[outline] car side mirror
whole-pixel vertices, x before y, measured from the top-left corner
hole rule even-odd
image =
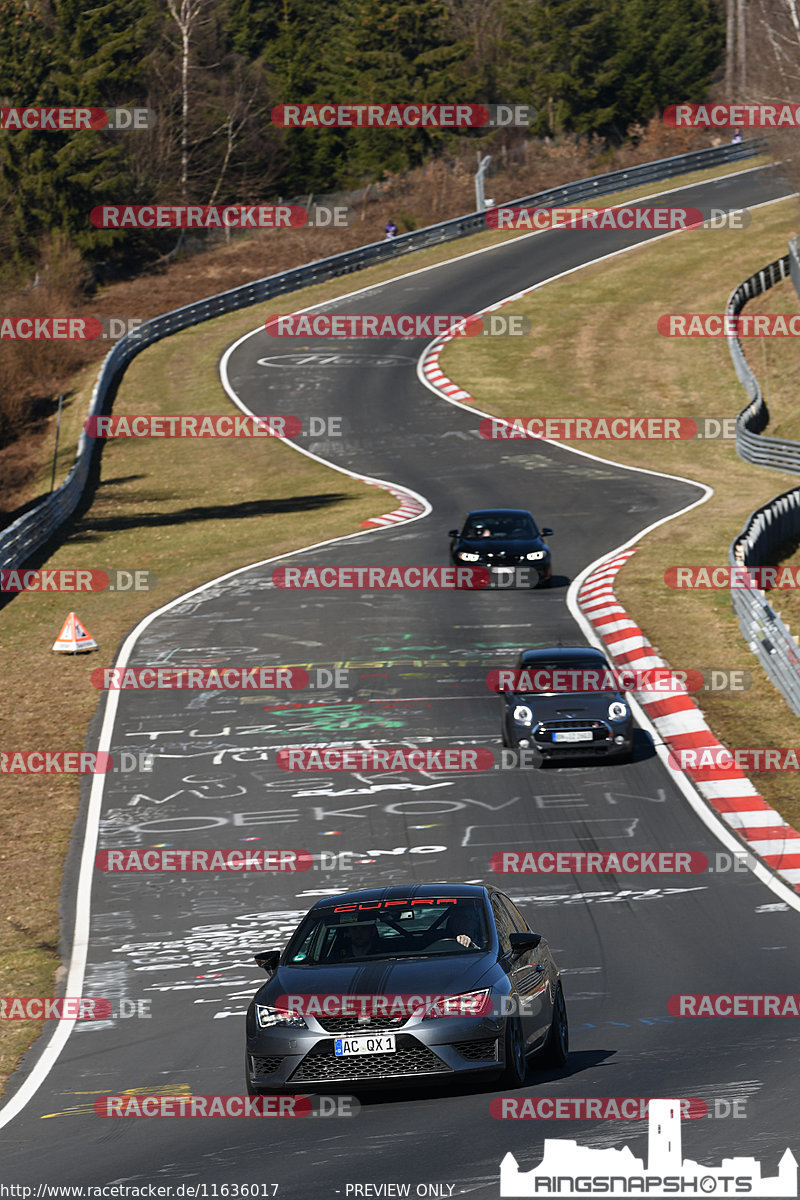
[[[553,531],[550,527],[545,527],[540,531],[542,536],[553,536]]]
[[[542,939],[542,935],[529,932],[523,933],[510,933],[510,941],[512,957],[517,958],[527,951],[537,948]]]
[[[272,974],[276,971],[280,957],[281,951],[277,950],[267,950],[257,953],[253,956],[258,966],[262,968],[267,974]]]
[[[449,531],[448,536],[452,538],[456,538],[459,536],[459,532],[456,528],[456,530],[453,530]]]

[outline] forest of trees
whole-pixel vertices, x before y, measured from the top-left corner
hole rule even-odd
[[[65,237],[95,274],[122,267],[130,269],[175,244],[174,234],[123,233],[93,228],[87,214],[98,204],[271,202],[283,198],[352,188],[416,166],[435,156],[492,151],[500,138],[601,136],[609,145],[622,144],[633,124],[647,121],[671,102],[702,100],[723,66],[726,14],[718,0],[187,0],[117,0],[88,8],[78,0],[0,0],[0,105],[144,106],[156,115],[152,129],[126,132],[1,132],[0,148],[0,281],[10,286],[31,276],[43,236],[56,233]],[[270,120],[272,106],[284,103],[422,102],[525,103],[536,107],[537,124],[525,131],[288,130]]]

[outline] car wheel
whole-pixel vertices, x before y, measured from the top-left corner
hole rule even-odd
[[[505,1065],[499,1080],[503,1087],[519,1087],[524,1083],[527,1072],[527,1061],[525,1053],[524,1037],[521,1021],[518,1015],[510,1015],[506,1020],[504,1044],[505,1048]]]
[[[567,1059],[569,1046],[569,1036],[567,1012],[562,988],[560,982],[556,988],[551,1025],[548,1040],[541,1056],[541,1061],[545,1064],[552,1066],[563,1066]]]

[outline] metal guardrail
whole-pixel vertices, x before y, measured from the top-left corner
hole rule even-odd
[[[731,588],[731,600],[743,636],[775,687],[780,691],[795,714],[800,716],[800,653],[797,642],[788,627],[767,601],[764,591],[757,588]],[[736,419],[736,447],[740,457],[746,461],[773,469],[800,474],[800,443],[758,436],[768,423],[769,414],[757,378],[747,363],[738,336],[728,335],[729,349],[737,375],[752,400]],[[778,496],[751,514],[742,532],[729,547],[729,565],[744,568],[765,565],[783,544],[800,532],[800,488],[795,488]],[[797,259],[797,247],[790,242],[790,254],[770,264],[744,281],[731,295],[726,312],[737,315],[748,301],[791,275],[796,289],[800,295],[800,263]]]
[[[116,384],[130,361],[144,348],[171,334],[217,316],[260,303],[274,297],[396,257],[485,230],[485,214],[474,212],[384,241],[369,244],[220,293],[154,318],[119,340],[106,357],[97,378],[87,417],[103,413]],[[757,138],[660,160],[584,179],[507,203],[546,206],[573,203],[608,193],[613,190],[738,161],[757,155],[763,147],[763,139]],[[95,440],[84,433],[80,436],[76,458],[65,482],[45,500],[21,516],[0,535],[0,567],[19,566],[51,537],[57,528],[75,511],[87,482]]]

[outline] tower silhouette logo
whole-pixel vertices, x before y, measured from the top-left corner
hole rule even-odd
[[[719,1167],[706,1167],[693,1160],[682,1158],[680,1101],[676,1099],[652,1099],[649,1105],[648,1147],[647,1164],[633,1155],[630,1149],[597,1149],[579,1146],[575,1140],[545,1139],[541,1164],[529,1171],[521,1172],[514,1156],[508,1152],[500,1165],[500,1197],[568,1198],[601,1195],[608,1197],[668,1197],[741,1196],[777,1198],[798,1196],[798,1164],[790,1148],[786,1149],[779,1162],[777,1175],[763,1178],[760,1162],[752,1157],[725,1158]]]

